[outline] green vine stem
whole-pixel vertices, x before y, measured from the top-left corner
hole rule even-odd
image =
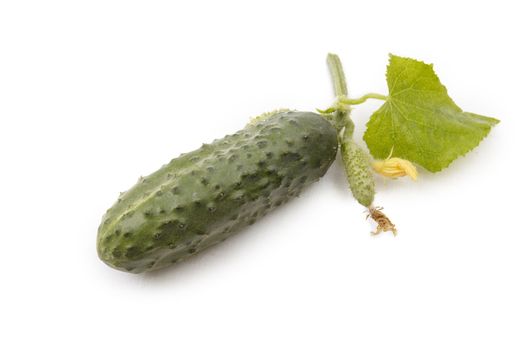
[[[336,101],[331,107],[325,110],[319,110],[317,111],[329,118],[331,118],[337,130],[340,131],[345,127],[351,127],[353,132],[353,123],[349,116],[350,106],[363,103],[369,99],[373,99],[386,100],[388,97],[377,93],[368,93],[357,99],[352,99],[348,98],[348,91],[344,72],[339,56],[330,52],[327,56],[327,63],[330,74]]]
[[[336,54],[329,53],[327,56],[327,61],[335,96],[337,100],[344,99],[348,99],[348,93],[345,75],[340,59]],[[352,129],[354,125],[349,116],[349,108],[338,105],[327,113],[333,113],[335,126],[338,131],[341,131],[346,125],[351,124]]]
[[[331,76],[336,97],[344,96],[345,98],[348,94],[345,76],[340,59],[336,54],[329,53],[327,56],[327,62]]]
[[[375,93],[368,93],[359,98],[356,99],[340,98],[338,102],[343,104],[350,105],[355,105],[360,104],[365,102],[369,99],[387,100],[387,96],[381,94]]]

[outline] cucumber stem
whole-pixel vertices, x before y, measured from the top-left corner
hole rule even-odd
[[[355,105],[363,103],[371,98],[373,99],[386,100],[388,96],[376,93],[368,93],[357,99],[352,99],[348,98],[348,91],[344,72],[339,56],[330,52],[327,56],[327,63],[331,78],[336,99],[336,101],[333,106],[325,110],[318,110],[320,113],[325,114],[334,113],[335,124],[337,129],[340,131],[346,124],[351,123],[353,124],[349,117],[350,105]]]
[[[339,56],[330,52],[327,56],[327,62],[332,82],[335,95],[337,100],[348,100],[348,93],[345,75]],[[334,121],[336,129],[340,132],[345,126],[351,125],[353,130],[353,123],[349,116],[349,108],[345,106],[339,105],[334,110]]]
[[[339,59],[338,55],[331,53],[327,54],[327,62],[331,77],[336,97],[347,97],[348,93],[345,76],[340,59]]]

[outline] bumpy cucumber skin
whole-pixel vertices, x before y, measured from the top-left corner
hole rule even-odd
[[[120,196],[117,202],[106,213],[98,230],[97,249],[99,257],[110,266],[120,270],[136,273],[153,270],[171,265],[225,239],[242,228],[253,223],[268,212],[300,194],[303,188],[322,177],[334,160],[337,150],[337,133],[330,123],[318,114],[307,112],[283,112],[256,123],[192,152],[182,155],[152,174],[143,178],[131,189]]]
[[[351,139],[353,130],[345,130],[341,143],[341,153],[350,188],[354,196],[359,203],[366,207],[370,207],[373,202],[375,194],[375,184],[370,164],[370,159],[367,153]]]

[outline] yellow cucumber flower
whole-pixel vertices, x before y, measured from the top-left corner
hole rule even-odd
[[[416,168],[410,161],[400,158],[395,157],[391,157],[393,150],[393,148],[390,154],[385,160],[374,161],[372,165],[374,170],[378,173],[386,177],[392,178],[396,178],[408,175],[413,181],[417,180],[418,173]]]

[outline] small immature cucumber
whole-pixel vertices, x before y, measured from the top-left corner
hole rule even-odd
[[[248,125],[244,129],[192,152],[182,155],[152,174],[143,178],[120,198],[106,213],[98,230],[97,245],[98,255],[105,263],[114,268],[135,273],[161,268],[175,263],[223,240],[243,227],[253,223],[267,213],[300,193],[303,188],[323,176],[334,160],[337,150],[337,133],[330,123],[318,114],[307,112],[282,112]]]
[[[349,123],[344,131],[341,142],[341,153],[350,188],[354,196],[359,203],[366,207],[370,207],[373,202],[375,194],[375,185],[369,157],[365,150],[355,143],[352,138],[353,128],[353,124]]]

